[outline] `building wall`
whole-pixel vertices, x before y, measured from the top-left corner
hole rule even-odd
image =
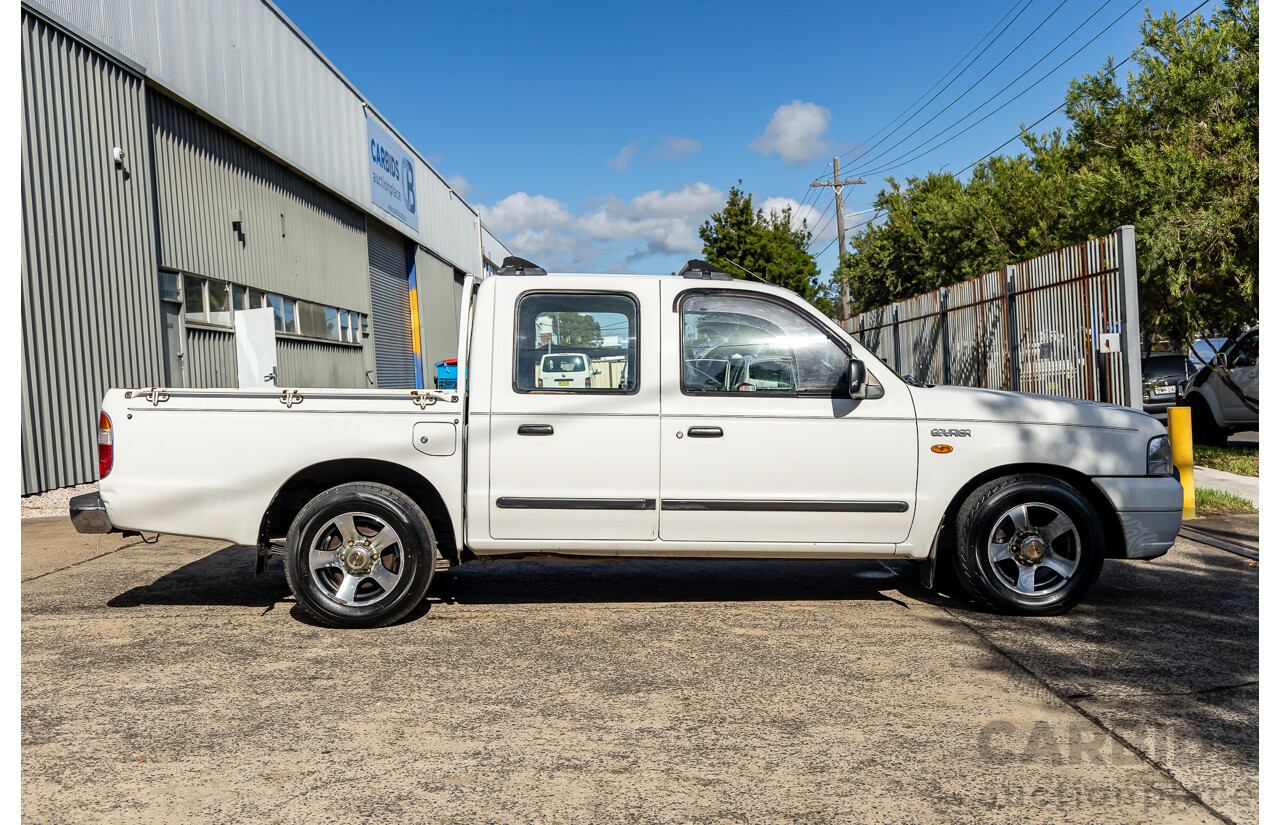
[[[333,65],[317,50],[272,2],[260,0],[24,0],[30,6],[111,49],[145,73],[149,83],[161,86],[300,171],[421,243],[466,272],[482,272],[478,212],[455,192],[419,152],[415,151],[420,223],[418,230],[402,225],[371,202],[366,110],[394,134],[398,133]],[[408,41],[393,33],[397,47]]]
[[[436,362],[456,357],[461,293],[461,278],[457,277],[453,268],[419,247],[416,257],[418,307],[421,329],[425,387],[435,388]]]
[[[187,387],[196,388],[222,388],[238,386],[238,377],[234,333],[227,331],[189,327],[186,332],[185,357]]]
[[[461,272],[484,272],[479,215],[411,148],[416,168],[419,229],[409,228],[371,203],[366,117],[373,118],[407,144],[269,0],[22,0],[22,453],[24,494],[96,480],[96,410],[107,388],[165,385],[166,364],[191,387],[237,386],[234,334],[226,328],[181,321],[182,336],[165,349],[159,277],[175,284],[174,271],[372,316],[370,225],[421,262],[419,335],[405,339],[421,349],[424,384],[434,386],[434,361],[455,357]],[[377,383],[376,324],[355,344],[277,335],[278,384],[290,387],[371,387]],[[502,242],[483,232],[489,253],[504,256]],[[124,163],[112,161],[112,147],[124,149]]]
[[[277,338],[278,382],[280,386],[301,388],[316,387],[371,388],[375,385],[372,378],[373,367],[372,346],[367,340],[363,347],[343,346],[293,339]]]
[[[144,87],[141,79],[25,12],[21,20],[22,111],[21,115],[22,277],[22,481],[24,494],[96,480],[96,415],[102,396],[110,386],[153,386],[163,382]],[[126,160],[118,169],[112,159],[112,147],[123,148]]]
[[[158,259],[161,267],[368,314],[370,306],[365,218],[358,210],[179,102],[156,92],[148,96],[154,158]],[[278,337],[277,341],[278,385],[297,387],[367,387],[364,347]],[[186,380],[190,387],[233,387],[238,386],[233,332],[187,326],[185,349]],[[238,228],[233,225],[233,216],[242,219]]]
[[[162,95],[149,94],[148,103],[152,126],[160,266],[317,302],[369,313],[369,295],[364,216],[357,210],[185,106]],[[244,218],[239,231],[233,225],[233,212]]]

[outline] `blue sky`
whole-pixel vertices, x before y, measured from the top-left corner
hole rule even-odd
[[[842,174],[867,173],[867,185],[845,187],[846,214],[866,210],[888,174],[900,180],[944,167],[961,170],[1061,104],[1069,79],[1099,69],[1110,54],[1121,60],[1138,45],[1144,10],[1190,12],[1200,0],[1131,8],[1132,0],[998,0],[987,2],[808,3],[623,3],[553,4],[415,3],[276,0],[284,12],[481,213],[512,251],[556,271],[669,272],[701,253],[696,230],[739,180],[760,207],[796,203],[818,233],[811,248],[825,276],[836,264],[835,226],[829,188],[809,193],[809,182],[829,175],[832,155],[843,153]],[[946,139],[1047,75],[1045,80],[971,130],[918,159],[911,150],[973,110],[1025,71],[1025,77],[942,136]],[[904,127],[856,163],[854,159],[931,86],[971,61],[972,65]],[[1066,123],[1057,114],[1036,128],[1039,132]],[[894,169],[880,168],[907,152]],[[949,105],[909,139],[907,135]],[[852,215],[849,226],[869,217]]]

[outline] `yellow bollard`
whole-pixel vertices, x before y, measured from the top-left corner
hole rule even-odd
[[[1175,406],[1168,408],[1168,428],[1174,463],[1179,472],[1184,492],[1183,519],[1196,519],[1193,467],[1193,440],[1192,436],[1191,411],[1189,407]]]

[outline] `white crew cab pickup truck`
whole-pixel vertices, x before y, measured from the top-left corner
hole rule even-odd
[[[270,553],[280,552],[297,602],[321,621],[335,626],[375,626],[400,620],[422,601],[437,566],[507,558],[607,558],[910,559],[922,562],[922,578],[931,585],[936,565],[946,565],[975,600],[991,608],[1028,614],[1062,613],[1078,602],[1098,577],[1104,558],[1150,559],[1167,552],[1180,528],[1183,495],[1163,427],[1143,412],[1109,405],[962,387],[922,387],[905,381],[797,295],[771,285],[735,280],[702,262],[690,262],[679,276],[547,274],[526,261],[510,258],[499,275],[465,285],[461,313],[457,391],[310,389],[112,389],[104,399],[100,421],[100,492],[72,500],[71,517],[82,532],[151,530],[258,546],[260,570]],[[590,386],[538,385],[537,374],[547,351],[569,351],[599,361],[624,359],[621,379]],[[171,460],[180,444],[202,452],[198,466]],[[571,346],[556,342],[556,326],[575,330]],[[210,432],[236,449],[208,448]]]

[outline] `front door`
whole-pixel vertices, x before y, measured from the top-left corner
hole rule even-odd
[[[493,539],[590,540],[654,540],[657,536],[659,385],[657,319],[639,309],[658,305],[657,283],[630,283],[626,291],[582,290],[582,278],[562,280],[549,276],[498,278],[494,305],[515,308],[513,316],[494,318],[494,340],[513,342],[505,346],[495,343],[490,426],[490,534]],[[622,360],[624,369],[611,369],[609,363]]]
[[[855,543],[884,544],[905,541],[914,515],[917,456],[916,426],[909,392],[896,381],[877,382],[878,363],[866,362],[877,398],[851,401],[847,387],[847,368],[853,347],[790,301],[754,293],[689,286],[688,280],[672,279],[663,283],[663,337],[679,345],[668,348],[663,373],[660,537],[663,541],[778,543],[806,546]]]

